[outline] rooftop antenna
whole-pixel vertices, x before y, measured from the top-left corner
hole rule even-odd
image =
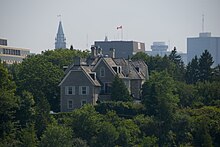
[[[202,32],[204,32],[204,14],[202,14]]]

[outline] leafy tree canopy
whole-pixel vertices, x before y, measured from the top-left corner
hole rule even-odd
[[[114,101],[132,101],[132,99],[127,88],[124,83],[122,79],[120,79],[118,75],[116,75],[112,84],[111,93],[111,99]]]

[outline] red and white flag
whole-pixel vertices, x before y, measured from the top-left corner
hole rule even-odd
[[[117,30],[119,29],[122,29],[122,25],[120,26],[119,27],[118,25]]]

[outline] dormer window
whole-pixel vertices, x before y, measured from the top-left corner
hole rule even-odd
[[[114,66],[112,67],[115,72],[117,73],[121,73],[121,66]]]
[[[100,77],[105,77],[105,69],[106,68],[102,67],[100,69]]]
[[[140,72],[140,68],[139,67],[135,67],[135,69],[138,71],[136,72]]]
[[[121,66],[118,66],[118,72],[121,73]]]
[[[89,72],[90,77],[94,80],[96,80],[96,73],[95,72],[91,72],[90,74]]]
[[[114,66],[112,67],[115,72],[118,73],[118,71],[117,66]]]

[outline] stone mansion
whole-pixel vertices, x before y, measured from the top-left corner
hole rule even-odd
[[[145,80],[149,78],[147,65],[142,61],[133,61],[129,59],[119,58],[115,58],[115,49],[110,48],[110,55],[106,56],[102,55],[102,49],[92,45],[91,50],[91,56],[86,59],[83,59],[79,57],[74,58],[74,62],[69,66],[65,70],[65,76],[62,80],[59,85],[61,90],[61,112],[68,112],[74,109],[79,108],[83,105],[87,103],[94,105],[97,103],[97,100],[101,101],[106,100],[110,100],[111,88],[111,84],[113,81],[115,76],[118,75],[124,82],[130,93],[134,99],[141,99],[141,89],[142,85],[145,81]]]

